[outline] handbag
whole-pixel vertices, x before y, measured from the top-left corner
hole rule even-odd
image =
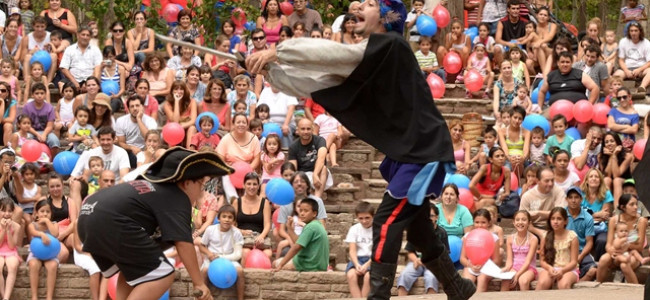
[[[509,195],[498,207],[499,215],[503,218],[512,218],[519,209],[520,205],[521,199],[517,192],[513,190]]]

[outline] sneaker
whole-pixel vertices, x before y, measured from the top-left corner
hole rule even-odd
[[[623,271],[618,270],[616,272],[615,270],[613,282],[615,282],[619,283],[623,282],[625,278],[622,272]]]

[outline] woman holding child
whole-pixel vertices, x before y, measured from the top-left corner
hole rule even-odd
[[[557,26],[554,22],[549,22],[550,16],[550,10],[546,7],[539,7],[537,15],[537,23],[536,32],[539,37],[538,41],[532,45],[534,51],[536,55],[530,55],[526,61],[530,74],[536,74],[535,69],[535,65],[538,65],[542,69],[546,64],[547,57],[552,54],[552,42],[555,38],[557,30]]]
[[[262,250],[271,259],[272,253],[269,234],[271,227],[271,204],[266,198],[259,195],[261,182],[259,177],[255,172],[251,172],[245,175],[244,182],[244,195],[239,198],[234,200],[232,204],[236,211],[235,213],[237,226],[241,231],[245,241],[242,256],[242,265],[246,265],[247,254],[254,248]]]
[[[635,256],[634,252],[642,253],[646,236],[647,219],[641,217],[637,212],[637,208],[638,200],[636,196],[631,194],[624,194],[620,199],[617,208],[622,213],[609,219],[608,230],[607,243],[606,247],[607,253],[603,254],[598,262],[597,277],[597,282],[604,282],[614,268],[620,268],[624,275],[627,283],[639,283],[634,270],[639,267],[641,263]],[[615,239],[624,238],[617,236],[621,233],[616,229],[619,224],[624,224],[623,229],[627,229],[627,244],[624,240],[621,245],[616,245]]]

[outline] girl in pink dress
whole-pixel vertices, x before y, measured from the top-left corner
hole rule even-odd
[[[538,241],[537,237],[528,231],[530,220],[530,215],[527,211],[521,210],[514,214],[514,225],[517,232],[507,238],[507,252],[506,265],[503,269],[504,272],[513,271],[517,271],[511,280],[503,280],[501,284],[501,291],[508,291],[514,288],[518,285],[520,290],[529,290],[531,282],[537,278],[536,259],[536,250],[538,245]]]
[[[19,245],[18,237],[21,226],[12,220],[12,216],[14,212],[15,206],[14,202],[10,198],[6,198],[0,201],[0,210],[2,217],[0,220],[0,270],[3,269],[5,264],[7,265],[7,277],[5,281],[0,272],[0,283],[5,283],[0,286],[0,294],[3,299],[10,299],[16,278],[18,269],[20,262],[20,256],[18,255],[17,248]]]

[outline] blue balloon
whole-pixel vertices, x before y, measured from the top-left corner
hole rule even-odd
[[[201,132],[200,121],[200,119],[204,116],[210,116],[213,120],[214,125],[213,126],[212,131],[211,129],[210,134],[212,134],[216,133],[220,125],[220,121],[216,115],[214,113],[210,112],[204,112],[200,114],[199,114],[196,119],[195,125],[197,132]]]
[[[40,62],[43,66],[44,72],[46,73],[48,72],[50,68],[52,63],[52,59],[48,51],[42,50],[38,50],[40,51],[35,52],[30,59],[30,65],[34,63],[35,62]]]
[[[524,119],[521,126],[525,129],[531,131],[536,127],[539,127],[543,129],[545,133],[547,136],[550,130],[550,125],[548,120],[541,115],[539,114],[530,114],[532,115],[527,115]]]
[[[266,186],[265,191],[266,195],[271,202],[280,205],[284,205],[289,204],[293,202],[295,198],[295,194],[293,188],[289,182],[281,178],[274,178],[269,181]]]
[[[45,245],[40,237],[35,237],[31,239],[30,246],[30,250],[35,257],[41,260],[50,260],[56,258],[60,251],[61,245],[58,239],[47,233],[46,234],[50,241],[49,245]]]
[[[470,38],[470,42],[471,40],[473,44],[473,42],[475,37],[478,36],[478,27],[474,26],[465,30],[465,34],[469,36]]]
[[[102,81],[101,85],[101,89],[103,93],[104,93],[110,97],[118,94],[120,90],[120,86],[118,82],[117,81],[109,80],[105,80],[107,81]]]
[[[548,103],[551,97],[550,91],[547,91],[545,97],[545,103]]]
[[[416,24],[418,32],[422,35],[425,36],[431,37],[435,35],[437,31],[437,24],[435,20],[431,17],[423,14],[417,18]]]
[[[281,139],[283,136],[282,129],[280,125],[276,123],[272,123],[270,122],[263,125],[263,129],[262,136],[266,137],[270,134],[275,134],[279,136]]]
[[[565,134],[571,137],[575,140],[579,140],[582,139],[581,135],[577,128],[573,127],[569,128],[565,131]]]
[[[534,89],[533,90],[530,96],[531,100],[531,101],[533,104],[537,104],[538,102],[539,87],[538,87]]]
[[[215,218],[212,225],[216,225],[220,223],[218,217],[215,217]]]
[[[170,293],[168,289],[161,297],[161,298],[158,299],[161,300],[169,300],[170,296],[169,295]]]
[[[458,262],[460,258],[462,246],[462,240],[458,237],[454,235],[448,235],[449,253],[450,257],[453,262]]]
[[[74,168],[80,156],[79,154],[69,151],[65,151],[58,153],[55,157],[53,161],[53,165],[55,172],[61,175],[70,175]]]
[[[452,174],[445,182],[445,184],[449,184],[451,183],[455,184],[458,188],[464,188],[469,189],[469,187],[470,179],[466,176],[462,174]]]
[[[176,5],[176,6],[179,10],[180,11],[184,9],[182,5],[178,4],[173,4],[175,5]]]
[[[245,23],[244,27],[249,31],[253,31],[256,27],[256,22],[254,21],[249,21]]]
[[[208,270],[208,277],[211,283],[217,287],[223,289],[228,288],[235,284],[237,280],[237,271],[233,263],[229,260],[225,258],[217,258],[210,263]]]

